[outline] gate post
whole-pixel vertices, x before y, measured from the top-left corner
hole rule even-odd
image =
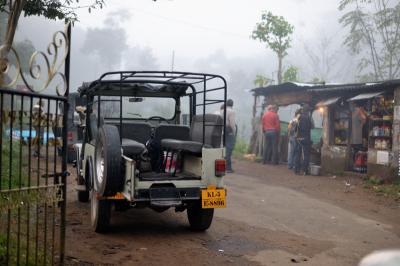
[[[63,127],[63,131],[62,135],[63,141],[62,155],[63,153],[62,160],[62,178],[61,176],[63,186],[62,187],[62,194],[64,195],[64,199],[61,206],[61,219],[60,242],[61,240],[60,247],[60,264],[64,265],[65,253],[65,242],[66,220],[66,213],[67,195],[67,191],[66,187],[67,183],[67,177],[69,174],[67,171],[67,146],[68,122],[69,102],[65,102],[64,106]],[[69,43],[67,52],[68,54],[65,61],[65,66],[64,73],[66,80],[67,87],[65,92],[67,96],[69,95],[70,73],[70,61],[71,39],[71,23],[68,23],[67,28],[67,39]]]

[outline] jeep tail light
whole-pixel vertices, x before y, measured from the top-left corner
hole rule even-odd
[[[225,175],[226,167],[226,160],[224,159],[218,159],[216,160],[215,161],[215,176],[220,177],[224,176]]]
[[[67,140],[69,141],[73,141],[73,132],[72,131],[68,131],[67,134]]]

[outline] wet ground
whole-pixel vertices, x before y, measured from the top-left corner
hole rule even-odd
[[[228,208],[216,210],[213,223],[210,229],[203,233],[196,233],[189,230],[186,212],[175,213],[172,209],[162,213],[157,213],[149,209],[131,210],[124,212],[114,212],[112,216],[112,227],[110,232],[102,235],[93,232],[90,226],[90,203],[77,203],[73,185],[69,186],[67,229],[67,265],[265,265],[355,265],[363,256],[376,249],[400,247],[400,203],[365,192],[360,181],[357,177],[349,178],[329,176],[295,176],[283,166],[268,166],[246,161],[235,161],[236,172],[225,177],[226,185],[228,189]]]

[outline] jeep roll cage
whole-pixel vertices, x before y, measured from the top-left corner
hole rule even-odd
[[[179,109],[180,107],[180,97],[188,96],[190,105],[189,114],[189,123],[192,123],[192,117],[198,113],[198,106],[203,116],[203,141],[203,145],[205,141],[205,128],[208,126],[215,126],[215,124],[210,125],[205,122],[206,106],[224,103],[223,122],[223,136],[225,135],[226,115],[227,85],[223,76],[203,73],[158,71],[116,71],[104,73],[99,79],[92,82],[85,82],[78,90],[81,96],[87,96],[87,125],[92,110],[95,96],[120,96],[120,125],[122,125],[122,96],[143,97],[167,97],[175,99]],[[98,127],[100,124],[100,115],[97,117]],[[100,104],[98,104],[98,113],[100,114]],[[225,136],[223,137],[223,144],[225,147]],[[212,95],[207,98],[207,94]],[[190,87],[191,91],[187,92]]]

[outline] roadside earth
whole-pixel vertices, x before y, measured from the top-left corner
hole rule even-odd
[[[303,265],[356,265],[363,256],[376,249],[400,247],[400,203],[363,191],[361,180],[356,178],[300,176],[294,175],[283,166],[268,166],[246,161],[234,161],[236,172],[225,177],[228,194],[228,208],[216,210],[213,223],[210,229],[203,233],[196,233],[189,230],[186,213],[175,213],[173,209],[160,214],[149,209],[131,210],[124,212],[114,212],[112,216],[112,230],[107,234],[102,235],[93,232],[90,226],[90,204],[77,202],[74,187],[74,175],[70,176],[68,191],[66,255],[68,265],[218,265],[222,264],[237,265],[292,265],[296,263]],[[351,184],[350,189],[345,185],[345,181]]]

